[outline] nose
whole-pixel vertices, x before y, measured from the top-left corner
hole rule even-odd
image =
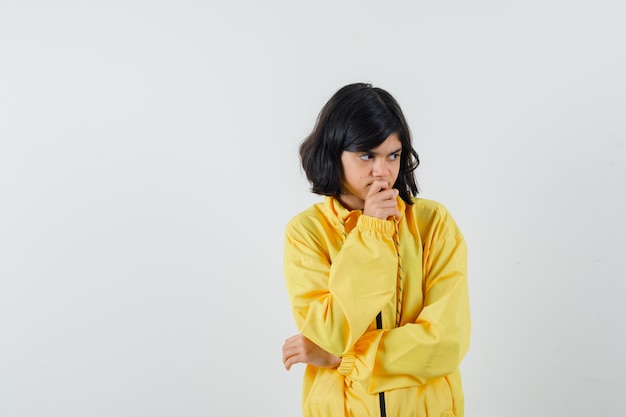
[[[389,168],[387,165],[387,163],[384,158],[381,158],[374,161],[374,165],[372,174],[376,177],[380,177],[383,178],[388,176],[390,172]]]

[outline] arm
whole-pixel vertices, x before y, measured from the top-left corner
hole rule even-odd
[[[331,263],[328,252],[321,240],[328,232],[328,225],[323,225],[308,218],[291,221],[287,228],[285,250],[285,277],[295,320],[300,333],[322,349],[337,356],[341,356],[348,352],[362,335],[380,310],[395,294],[397,259],[392,238],[394,231],[393,222],[362,215]]]
[[[374,393],[404,387],[422,385],[431,379],[450,374],[456,370],[469,347],[470,319],[467,280],[467,258],[465,241],[449,216],[442,228],[432,235],[425,246],[423,262],[425,289],[424,306],[416,321],[391,330],[373,330],[366,333],[356,344],[354,349],[343,358],[339,371],[345,375],[359,379],[370,378],[370,392]]]

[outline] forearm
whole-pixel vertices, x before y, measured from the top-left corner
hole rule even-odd
[[[394,389],[422,385],[435,378],[453,373],[459,366],[469,347],[469,338],[471,329],[466,287],[462,281],[447,297],[425,308],[416,322],[407,324],[401,327],[388,330],[376,330],[368,331],[343,358],[338,370],[349,378],[362,379],[369,379],[370,391],[374,393]]]
[[[287,242],[285,269],[289,293],[297,326],[301,333],[323,349],[337,356],[344,355],[362,335],[380,310],[395,294],[397,259],[392,238],[393,224],[388,221],[361,216],[356,228],[350,233],[341,249],[330,263],[294,238]]]

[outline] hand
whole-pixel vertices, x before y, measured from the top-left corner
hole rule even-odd
[[[365,199],[363,214],[373,217],[387,220],[392,217],[400,218],[400,213],[397,207],[397,203],[396,199],[399,194],[397,189],[390,188],[386,181],[377,180],[372,183]]]
[[[290,370],[291,366],[297,363],[307,363],[322,368],[336,368],[341,362],[341,358],[327,352],[301,334],[297,334],[287,339],[283,346],[283,362],[286,369]]]

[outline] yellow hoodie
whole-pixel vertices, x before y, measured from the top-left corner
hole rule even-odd
[[[338,368],[328,369],[307,365],[303,387],[303,413],[305,417],[384,416],[463,416],[464,403],[459,366],[469,347],[470,319],[467,280],[467,253],[464,238],[448,211],[438,202],[415,198],[410,206],[398,197],[398,208],[403,217],[397,220],[384,220],[363,215],[360,210],[349,211],[330,196],[293,218],[287,225],[284,268],[288,292],[297,326],[301,333],[323,349],[343,359]]]

